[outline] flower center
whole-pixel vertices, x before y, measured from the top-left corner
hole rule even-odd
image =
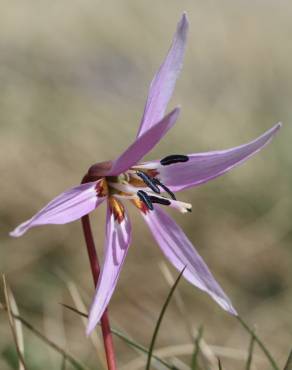
[[[175,154],[165,157],[159,162],[153,163],[153,167],[150,163],[146,164],[139,164],[134,166],[124,173],[117,176],[107,176],[102,178],[96,189],[98,196],[108,196],[110,208],[115,217],[118,222],[122,222],[124,215],[124,207],[121,200],[129,200],[139,209],[145,214],[154,210],[154,204],[159,204],[165,206],[169,206],[178,210],[183,213],[191,212],[192,206],[191,204],[183,202],[177,200],[175,194],[165,185],[160,177],[159,168],[190,160],[187,156]]]
[[[178,210],[183,213],[190,212],[192,208],[191,204],[182,202],[177,200],[174,193],[166,186],[163,183],[159,178],[159,172],[155,169],[145,169],[137,166],[118,176],[110,176],[105,178],[108,190],[107,192],[113,209],[117,203],[111,202],[111,198],[118,200],[129,200],[144,213],[154,210],[154,204],[159,204],[165,206],[169,206]]]

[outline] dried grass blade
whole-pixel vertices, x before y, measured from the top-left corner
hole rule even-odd
[[[134,341],[118,330],[111,327],[111,330],[112,334],[113,334],[121,339],[126,343],[134,348],[139,350],[144,353],[148,355],[149,351],[147,348],[140,344]],[[154,354],[152,356],[155,360],[163,365],[167,368],[171,370],[176,370],[176,368],[160,358]],[[87,314],[78,310],[77,309],[66,304],[62,304],[63,306],[76,313],[84,317],[88,318]]]
[[[72,299],[78,311],[86,311],[86,308],[78,289],[75,283],[68,279],[64,279]],[[103,346],[102,342],[96,331],[94,331],[89,337],[97,353],[98,358],[101,363],[103,368],[106,368],[106,360],[104,354],[104,352],[100,350]],[[80,316],[82,320],[83,324],[86,329],[87,326],[87,318]]]
[[[198,330],[198,334],[196,338],[195,337],[195,342],[194,349],[191,362],[191,370],[196,370],[198,369],[197,362],[200,349],[200,342],[202,338],[203,334],[203,328],[201,325]]]
[[[10,311],[10,312],[12,316],[15,320],[19,320],[23,325],[25,327],[30,331],[36,336],[49,346],[51,347],[58,352],[63,356],[66,358],[67,362],[70,362],[73,367],[77,370],[89,370],[88,368],[83,365],[69,353],[67,352],[52,341],[43,334],[31,324],[26,320],[22,317],[14,314],[14,313]],[[7,304],[5,307],[4,305],[0,303],[0,309],[7,311],[8,309]]]
[[[185,364],[186,363],[181,360],[181,359],[177,357],[173,357],[172,360],[174,367],[178,370],[190,370],[189,365]]]
[[[9,324],[11,329],[17,352],[19,360],[19,370],[28,370],[24,360],[23,353],[24,348],[23,343],[23,338],[21,325],[16,325],[14,317],[11,309],[11,305],[15,306],[17,307],[14,299],[13,297],[13,302],[12,304],[10,298],[11,300],[12,293],[9,292],[8,289],[5,276],[3,273],[2,277],[4,292],[4,293],[6,308],[8,315]]]
[[[18,345],[23,357],[24,357],[24,340],[22,324],[20,321],[14,319],[14,317],[13,316],[14,325],[17,339]],[[9,287],[8,291],[11,308],[11,311],[17,315],[19,315],[19,310],[14,296],[10,288]],[[25,369],[22,363],[19,358],[19,370],[25,370]]]

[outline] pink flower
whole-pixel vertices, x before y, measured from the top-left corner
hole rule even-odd
[[[177,120],[180,111],[177,107],[164,117],[166,108],[174,89],[176,81],[181,69],[185,49],[188,26],[186,15],[184,13],[178,25],[170,50],[151,84],[145,108],[136,139],[116,160],[96,164],[91,166],[86,177],[86,182],[63,193],[49,203],[29,220],[23,223],[11,232],[12,236],[19,237],[32,227],[48,224],[64,224],[78,219],[96,209],[103,201],[107,201],[106,233],[104,259],[89,317],[88,334],[92,331],[99,321],[111,298],[131,242],[131,224],[125,204],[127,202],[133,204],[144,219],[162,251],[169,261],[180,271],[185,267],[184,276],[189,282],[207,293],[225,310],[236,316],[236,311],[200,256],[180,227],[171,219],[163,209],[165,207],[172,207],[183,213],[191,211],[191,204],[177,201],[174,193],[206,182],[221,175],[242,163],[269,143],[282,124],[277,124],[258,138],[244,145],[226,150],[184,155],[171,155],[159,160],[148,162],[140,162],[143,157],[160,141]]]

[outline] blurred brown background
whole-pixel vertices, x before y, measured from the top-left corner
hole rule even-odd
[[[292,343],[291,302],[291,215],[291,115],[292,83],[291,64],[292,6],[290,1],[174,0],[120,1],[13,1],[1,3],[0,24],[0,61],[1,229],[0,271],[6,273],[22,314],[37,327],[88,365],[97,368],[96,352],[87,338],[80,318],[60,307],[59,302],[73,304],[61,274],[67,274],[82,293],[86,305],[90,305],[93,289],[80,223],[36,228],[20,239],[8,238],[8,232],[18,224],[30,217],[57,194],[78,183],[89,166],[95,162],[114,158],[133,140],[141,117],[149,83],[166,53],[182,11],[187,10],[190,23],[190,31],[184,68],[171,105],[182,104],[182,114],[177,125],[151,154],[153,159],[176,152],[183,153],[229,148],[254,138],[280,120],[284,122],[284,128],[269,147],[238,169],[206,185],[184,192],[179,198],[193,203],[193,213],[186,216],[174,214],[242,315],[252,324],[283,367]],[[159,267],[164,258],[140,218],[134,217],[134,241],[110,306],[112,323],[143,344],[148,346],[158,313],[170,288]],[[171,354],[188,365],[190,350],[182,355],[175,350],[192,342],[189,322],[196,328],[202,323],[206,341],[210,345],[226,349],[225,355],[220,355],[225,369],[244,369],[242,357],[248,346],[249,338],[236,321],[225,313],[205,295],[183,281],[179,284],[186,312],[183,316],[174,301],[169,308],[160,333],[157,348],[172,346]],[[25,330],[26,353],[33,369],[61,369],[61,358]],[[13,345],[6,315],[3,311],[0,315],[0,369],[10,369],[5,358],[11,357]],[[138,368],[128,363],[139,355],[116,339],[119,367],[128,370]],[[93,223],[100,255],[102,254],[104,211],[101,207],[93,215]],[[257,350],[259,370],[270,368]]]

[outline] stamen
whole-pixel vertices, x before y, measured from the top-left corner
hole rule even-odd
[[[159,198],[155,196],[149,196],[150,199],[152,203],[156,203],[168,206],[171,204],[170,200],[165,198]]]
[[[153,178],[153,181],[167,192],[173,200],[176,200],[175,194],[167,187],[159,180],[157,178]]]
[[[155,183],[154,179],[152,178],[147,174],[141,171],[137,171],[136,173],[143,181],[148,187],[152,189],[154,193],[160,194],[160,190],[158,186]]]
[[[149,208],[147,209],[153,210],[154,208],[151,200],[149,195],[145,192],[143,190],[139,190],[137,193],[137,195],[142,202]]]
[[[174,154],[176,155],[171,155],[167,156],[160,160],[160,164],[164,166],[170,165],[173,164],[180,162],[187,162],[189,159],[189,157],[185,155],[184,155]]]

